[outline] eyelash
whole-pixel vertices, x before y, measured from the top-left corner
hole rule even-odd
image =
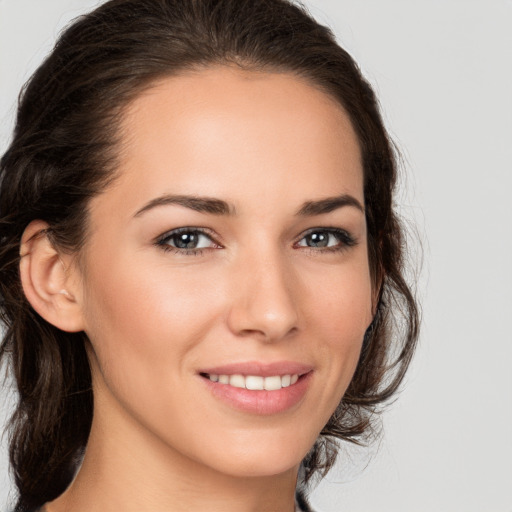
[[[200,235],[207,237],[216,245],[219,246],[214,248],[221,248],[220,244],[218,244],[206,229],[194,227],[184,227],[175,229],[164,234],[156,240],[156,245],[159,247],[165,252],[170,252],[182,255],[201,256],[205,249],[201,248],[196,248],[190,249],[171,246],[168,242],[175,237],[181,234],[187,234],[185,233]]]
[[[332,235],[338,240],[338,245],[330,247],[325,247],[315,248],[316,247],[301,246],[314,253],[322,252],[320,253],[340,253],[358,244],[356,239],[345,230],[339,228],[329,227],[319,227],[307,230],[300,238],[297,243],[301,241],[308,236],[317,233]]]
[[[183,227],[175,229],[164,234],[157,239],[155,244],[165,252],[169,252],[181,255],[192,256],[199,256],[203,254],[204,250],[222,248],[209,233],[207,229],[194,227]],[[336,253],[344,251],[351,247],[357,245],[358,241],[346,231],[340,228],[328,227],[322,227],[320,228],[313,228],[303,233],[294,245],[298,243],[308,236],[317,233],[321,233],[334,236],[338,240],[339,244],[331,247],[320,247],[318,248],[306,246],[299,246],[313,253]],[[218,247],[198,248],[191,249],[174,247],[168,243],[171,239],[181,234],[193,234],[207,237]]]

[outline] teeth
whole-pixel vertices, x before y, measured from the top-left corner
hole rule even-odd
[[[245,386],[245,380],[243,376],[241,375],[231,375],[229,378],[229,384],[232,386],[240,388],[244,388]]]
[[[244,376],[239,374],[229,375],[221,375],[211,374],[206,376],[213,382],[218,382],[222,384],[228,384],[234,387],[243,388],[250,390],[264,390],[271,391],[280,389],[295,384],[298,380],[299,376],[298,374],[290,375],[261,377],[263,376]]]
[[[281,389],[282,385],[282,382],[281,377],[277,376],[273,376],[269,377],[264,378],[264,389],[269,391]]]
[[[281,378],[281,383],[282,387],[286,387],[290,386],[291,382],[291,377],[290,375],[286,375]]]
[[[245,385],[246,389],[251,390],[263,390],[264,388],[264,378],[260,376],[248,376],[246,377],[245,378]]]

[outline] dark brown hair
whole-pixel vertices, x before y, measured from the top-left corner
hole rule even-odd
[[[323,475],[333,464],[337,451],[335,440],[362,442],[371,431],[376,411],[397,391],[411,359],[418,333],[418,314],[415,301],[404,279],[404,241],[402,229],[392,207],[397,170],[394,151],[381,119],[374,94],[351,57],[336,42],[330,30],[314,21],[303,7],[287,0],[110,0],[85,17],[80,17],[62,34],[53,51],[25,86],[21,94],[13,140],[0,163],[0,313],[5,329],[0,357],[8,357],[20,398],[10,424],[10,458],[19,495],[17,510],[21,511],[55,499],[69,485],[87,442],[93,411],[91,377],[85,349],[86,334],[63,332],[41,318],[25,299],[19,278],[20,240],[25,227],[34,219],[44,219],[50,226],[45,234],[58,249],[77,254],[87,238],[88,225],[87,202],[115,179],[119,123],[125,106],[146,88],[163,77],[209,65],[228,64],[251,70],[287,72],[300,76],[336,99],[345,108],[357,133],[363,157],[365,202],[370,265],[375,289],[380,290],[376,316],[366,334],[357,370],[343,399],[303,463],[303,474],[306,481],[317,472]]]

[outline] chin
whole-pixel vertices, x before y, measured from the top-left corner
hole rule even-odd
[[[245,461],[240,460],[218,469],[223,473],[232,477],[247,478],[260,478],[273,477],[290,473],[295,475],[302,460],[302,456],[299,460],[296,455],[294,458],[289,458],[281,460],[270,459],[268,458],[263,460],[254,458],[249,459]]]
[[[282,440],[276,435],[274,439],[266,442],[256,436],[252,443],[232,445],[219,453],[218,449],[215,454],[211,453],[210,465],[219,472],[232,476],[252,478],[273,476],[290,472],[296,474],[302,460],[311,448],[316,438],[309,442],[294,440],[292,435],[286,440]],[[211,464],[212,459],[215,463]]]

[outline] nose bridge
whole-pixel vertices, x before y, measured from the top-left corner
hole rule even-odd
[[[285,336],[298,327],[298,315],[296,290],[296,281],[293,277],[293,272],[282,251],[277,247],[267,247],[252,251],[238,259],[233,281],[235,291],[233,295],[234,299],[231,308],[229,319],[231,329],[238,334],[246,335],[250,333],[258,335],[269,341],[275,341]]]

